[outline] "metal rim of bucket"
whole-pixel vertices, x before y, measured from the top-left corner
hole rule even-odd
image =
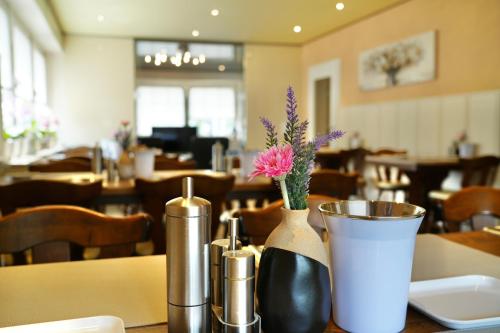
[[[405,219],[415,219],[425,216],[426,210],[422,207],[406,203],[401,203],[388,201],[366,200],[339,200],[321,204],[318,207],[319,211],[323,214],[330,216],[362,220],[391,221]],[[328,206],[349,205],[350,202],[351,204],[358,203],[364,203],[369,206],[380,205],[386,206],[386,208],[392,208],[396,206],[405,207],[408,214],[401,214],[396,216],[386,215],[388,216],[366,215],[354,215],[343,213],[338,213],[326,208]]]

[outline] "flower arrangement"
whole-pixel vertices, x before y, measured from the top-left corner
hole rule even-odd
[[[292,87],[288,87],[286,108],[287,120],[283,138],[283,143],[279,144],[276,128],[269,119],[262,117],[260,119],[266,130],[266,151],[260,153],[254,162],[255,169],[251,176],[253,178],[259,175],[263,175],[272,178],[277,181],[281,190],[286,209],[299,210],[307,208],[307,199],[309,188],[310,176],[314,165],[315,153],[324,145],[330,141],[337,139],[343,136],[345,132],[338,130],[334,130],[324,135],[318,136],[311,141],[305,141],[306,130],[309,124],[307,120],[300,122],[297,113],[297,103],[294,91]]]
[[[125,151],[129,149],[131,143],[132,135],[132,130],[129,126],[130,122],[127,120],[122,120],[120,126],[118,130],[114,135],[115,140],[120,144],[121,148]]]

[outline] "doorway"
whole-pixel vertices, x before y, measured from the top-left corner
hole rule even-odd
[[[318,135],[327,133],[331,129],[329,128],[330,120],[330,78],[323,78],[315,81],[315,87],[314,91],[315,97],[315,104],[314,102],[315,110],[315,119],[316,123],[315,130],[315,134]]]
[[[339,128],[339,118],[340,96],[341,63],[339,59],[334,59],[329,61],[311,66],[308,71],[308,118],[311,125],[308,131],[308,136],[312,137],[317,134],[323,134],[334,128]]]

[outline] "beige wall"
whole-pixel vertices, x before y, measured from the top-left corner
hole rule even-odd
[[[245,45],[245,77],[244,82],[246,91],[247,105],[247,149],[263,149],[265,146],[265,132],[259,120],[259,116],[265,116],[272,120],[276,125],[281,127],[285,120],[286,90],[289,84],[295,88],[298,97],[301,97],[300,74],[300,47],[284,46],[250,45]],[[306,104],[299,101],[299,107]]]
[[[495,89],[500,87],[500,0],[412,0],[306,44],[302,50],[302,85],[304,89],[304,96],[307,82],[307,71],[310,66],[336,58],[341,60],[341,106],[401,99],[405,99]],[[430,82],[367,92],[362,92],[358,86],[357,71],[358,56],[362,51],[430,30],[437,30],[437,78]]]
[[[119,125],[121,120],[134,120],[134,55],[132,39],[96,38],[67,35],[65,39],[65,46],[64,53],[48,56],[49,98],[49,104],[54,110],[60,120],[59,138],[61,143],[66,146],[83,145],[92,145],[101,138],[110,138]]]

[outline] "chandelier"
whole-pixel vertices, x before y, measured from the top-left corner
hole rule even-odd
[[[196,57],[191,55],[190,51],[186,50],[185,51],[179,50],[174,54],[168,55],[166,51],[162,50],[152,55],[145,55],[144,59],[145,63],[149,63],[153,62],[157,66],[161,66],[162,64],[169,65],[169,64],[178,67],[182,66],[184,64],[191,64],[195,66],[205,63],[206,59],[205,55],[201,54]]]

